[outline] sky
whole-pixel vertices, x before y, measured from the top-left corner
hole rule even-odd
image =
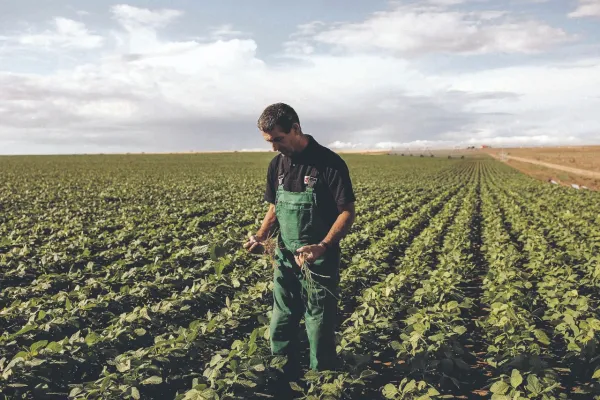
[[[520,146],[600,144],[600,0],[425,0],[417,1],[345,0],[289,2],[225,0],[218,1],[166,0],[115,2],[103,0],[0,0],[0,154],[45,154],[270,150],[255,124],[261,112],[270,103],[285,102],[299,113],[302,130],[332,149],[455,148],[475,145]]]

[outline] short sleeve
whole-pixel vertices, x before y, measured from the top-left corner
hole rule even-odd
[[[342,160],[335,169],[332,169],[329,180],[329,184],[331,192],[337,205],[340,206],[356,201],[348,167],[344,161]]]
[[[277,158],[276,156],[275,159],[270,162],[267,172],[266,185],[264,196],[264,200],[274,205],[275,201],[275,194],[276,190],[274,186],[275,180],[275,175],[276,173],[275,168],[276,164],[275,161]]]

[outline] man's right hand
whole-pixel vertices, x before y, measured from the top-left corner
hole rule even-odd
[[[264,253],[264,246],[260,240],[254,235],[252,235],[246,243],[244,243],[243,247],[248,250],[248,252],[255,254],[259,254]]]

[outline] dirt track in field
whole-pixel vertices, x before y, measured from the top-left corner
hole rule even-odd
[[[592,171],[569,167],[561,165],[544,162],[525,158],[507,155],[505,158],[510,159],[517,161],[538,165],[557,170],[568,172],[574,174],[591,178],[600,179],[600,172]],[[489,154],[497,159],[501,158],[498,155],[490,152]]]

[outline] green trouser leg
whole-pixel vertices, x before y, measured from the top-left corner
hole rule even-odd
[[[339,257],[336,253],[313,269],[324,275],[330,275],[331,279],[313,276],[314,283],[310,284],[303,277],[291,254],[286,251],[286,257],[278,251],[277,264],[274,275],[274,295],[273,311],[270,325],[271,349],[274,355],[288,355],[287,371],[292,375],[298,372],[298,331],[300,320],[304,315],[306,330],[310,346],[310,368],[314,370],[321,370],[334,369],[336,360],[335,341],[335,328],[339,277],[337,261]]]
[[[308,287],[308,282],[303,279],[302,284],[304,290],[303,294],[307,300],[305,303],[305,321],[306,329],[310,346],[310,368],[316,370],[328,370],[335,369],[336,348],[335,339],[335,326],[337,310],[337,300],[333,295],[338,296],[337,291],[337,284],[334,284],[322,282],[321,285],[312,285]]]
[[[299,281],[292,271],[290,267],[280,265],[275,268],[274,275],[273,304],[273,309],[270,324],[270,341],[272,354],[277,355],[284,355],[288,357],[288,360],[284,370],[294,380],[299,371],[298,358],[299,349],[298,342],[298,329],[303,310],[303,306],[301,297],[301,286]]]

